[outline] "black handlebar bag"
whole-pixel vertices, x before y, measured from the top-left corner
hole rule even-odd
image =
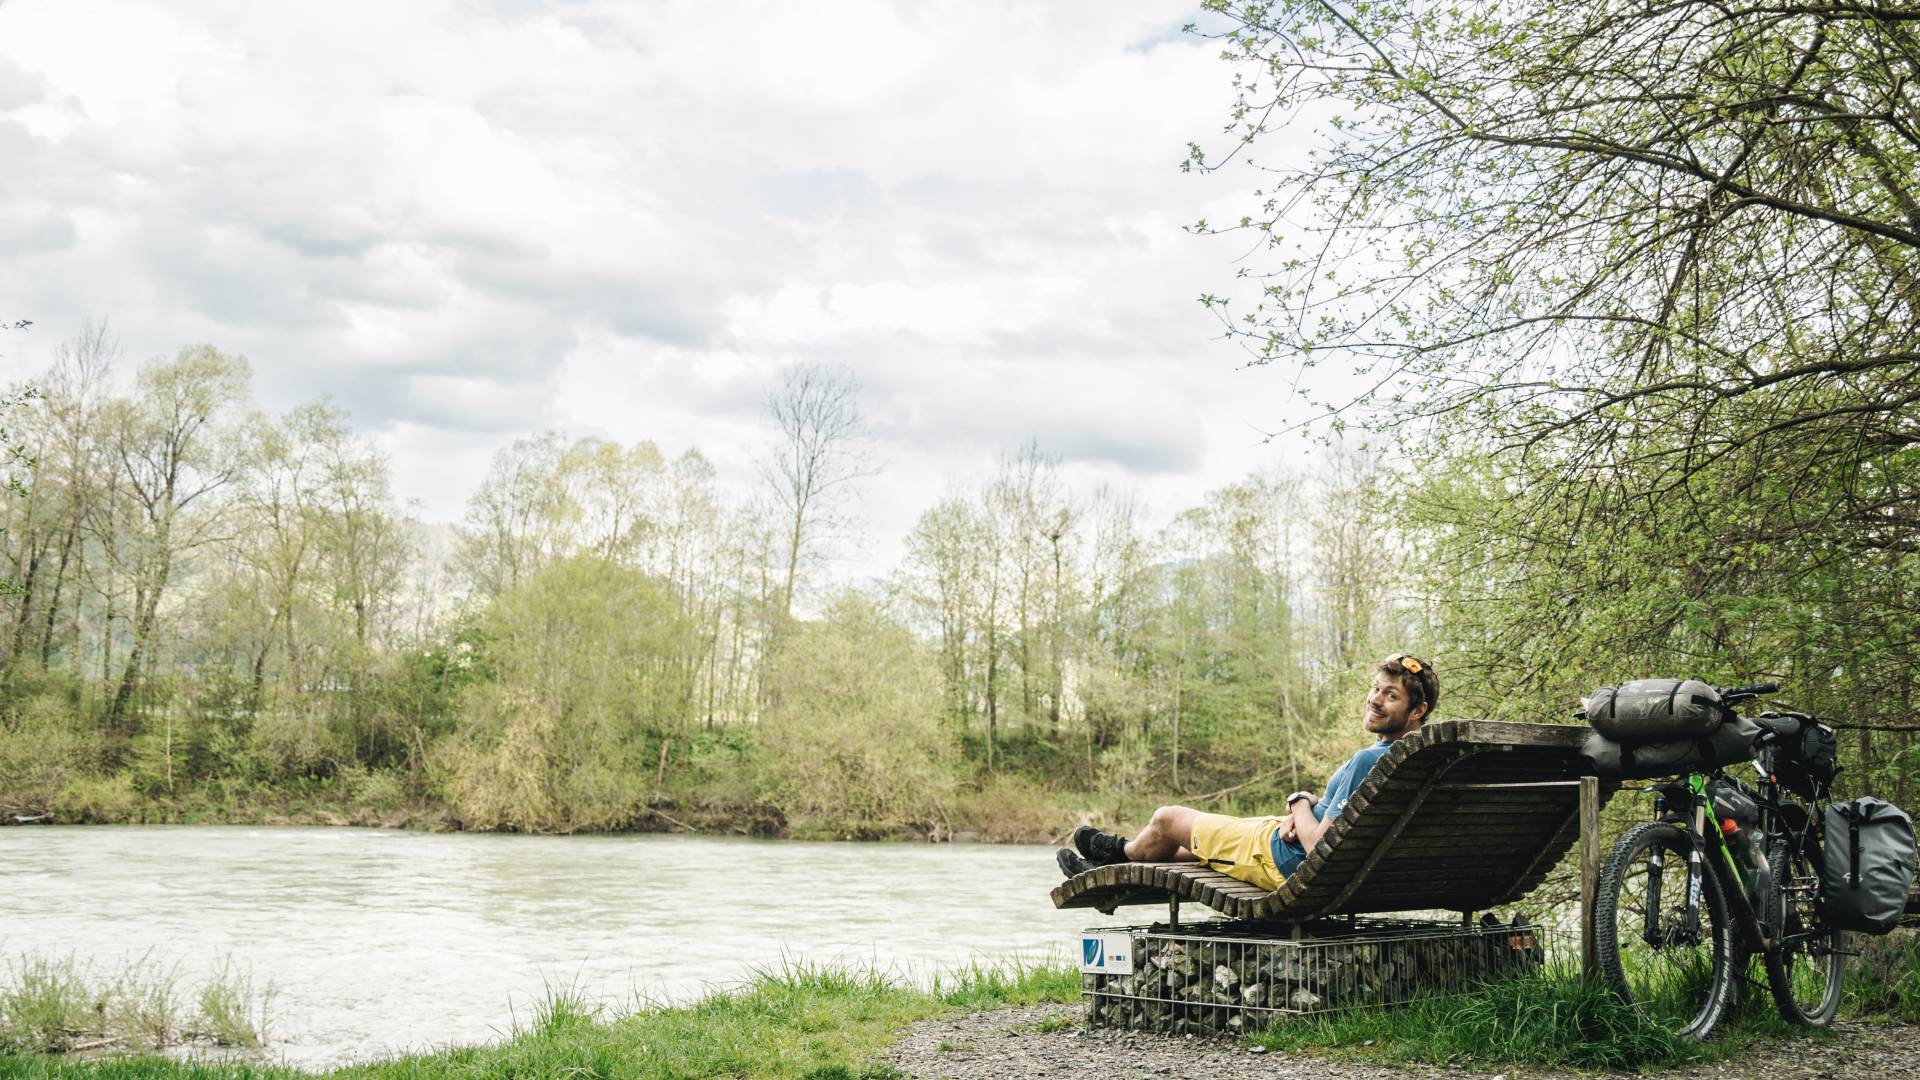
[[[1834,729],[1805,714],[1786,712],[1767,712],[1755,718],[1760,725],[1773,735],[1770,764],[1775,778],[1784,788],[1803,799],[1813,800],[1825,797],[1839,771],[1837,738]]]
[[[1869,795],[1830,805],[1825,812],[1821,898],[1821,910],[1827,921],[1840,928],[1878,935],[1888,934],[1902,916],[1915,871],[1916,837],[1911,817],[1896,806]]]

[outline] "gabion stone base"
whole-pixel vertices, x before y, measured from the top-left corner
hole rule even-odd
[[[1279,1018],[1404,1003],[1421,994],[1462,991],[1479,982],[1540,969],[1551,932],[1519,921],[1503,925],[1486,916],[1480,926],[1376,919],[1308,927],[1296,941],[1291,928],[1218,922],[1178,928],[1150,927],[1104,928],[1089,933],[1125,933],[1131,936],[1134,974],[1082,974],[1090,1025],[1177,1034],[1240,1031],[1264,1026]]]

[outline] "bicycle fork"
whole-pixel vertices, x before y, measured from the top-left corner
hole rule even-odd
[[[1647,876],[1647,901],[1643,913],[1642,939],[1650,948],[1662,945],[1659,929],[1660,898],[1663,872],[1664,850],[1656,845],[1650,853]]]
[[[1695,842],[1689,845],[1687,873],[1687,888],[1684,927],[1689,940],[1698,940],[1700,929],[1700,908],[1702,900],[1704,867],[1703,862],[1704,843],[1707,808],[1705,800],[1696,798],[1694,809],[1693,832]]]
[[[1700,931],[1700,908],[1703,886],[1703,843],[1697,839],[1704,835],[1706,805],[1697,795],[1692,801],[1694,810],[1693,831],[1695,842],[1690,843],[1686,866],[1686,899],[1683,917],[1679,927],[1670,930],[1662,925],[1661,902],[1664,872],[1665,849],[1656,845],[1649,854],[1647,877],[1647,901],[1643,914],[1642,939],[1651,947],[1658,948],[1671,944],[1670,938],[1678,936],[1697,941]],[[1656,814],[1664,813],[1667,804],[1664,796],[1656,796]]]
[[[1670,929],[1663,927],[1660,914],[1666,852],[1657,846],[1649,855],[1647,878],[1647,902],[1643,919],[1642,939],[1653,948],[1672,944],[1674,939],[1698,941],[1702,932],[1701,914],[1709,837],[1707,826],[1710,804],[1703,793],[1696,793],[1692,801],[1692,827],[1685,868],[1685,906],[1679,925]],[[1745,924],[1759,923],[1743,890],[1736,885],[1722,892],[1734,893],[1727,898],[1735,917]],[[1774,946],[1766,927],[1756,926],[1762,948],[1771,951]],[[1731,860],[1723,839],[1720,844],[1722,857]],[[1731,876],[1737,884],[1741,879],[1736,868]],[[1657,803],[1657,810],[1664,810],[1664,798]]]

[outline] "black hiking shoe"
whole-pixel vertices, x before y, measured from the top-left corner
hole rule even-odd
[[[1126,839],[1120,836],[1103,832],[1090,825],[1079,825],[1073,831],[1070,838],[1071,846],[1092,865],[1108,865],[1129,861],[1125,851]]]
[[[1094,865],[1071,847],[1061,847],[1057,852],[1056,861],[1062,871],[1067,877],[1071,878],[1094,869]]]

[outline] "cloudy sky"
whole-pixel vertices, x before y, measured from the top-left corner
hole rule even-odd
[[[874,541],[842,562],[846,574],[890,564],[911,521],[944,490],[975,482],[1029,435],[1065,461],[1071,482],[1132,486],[1162,518],[1251,469],[1303,451],[1294,439],[1264,446],[1260,435],[1302,415],[1283,371],[1245,368],[1194,299],[1229,284],[1244,246],[1184,234],[1183,222],[1239,215],[1255,179],[1242,171],[1205,178],[1178,171],[1187,140],[1218,137],[1231,96],[1218,46],[1180,32],[1193,7],[1161,2],[729,4],[582,0],[424,0],[288,4],[241,0],[0,0],[0,317],[34,319],[32,331],[0,338],[0,376],[27,378],[88,318],[110,318],[132,363],[202,341],[251,359],[259,402],[274,410],[326,396],[392,455],[398,492],[430,520],[455,521],[493,453],[517,436],[545,430],[703,450],[736,494],[751,487],[766,393],[784,365],[809,360],[853,367],[883,470],[863,492]]]

